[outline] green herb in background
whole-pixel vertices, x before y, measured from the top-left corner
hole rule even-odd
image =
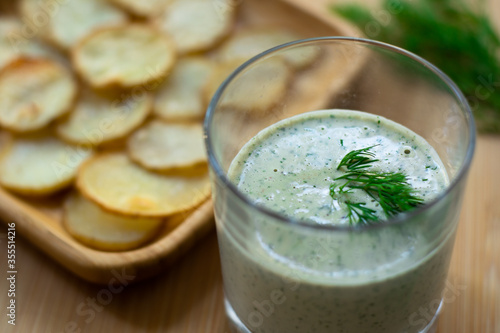
[[[384,22],[378,22],[368,9],[356,4],[347,4],[334,6],[333,10],[357,25],[371,38],[402,47],[421,56],[435,65],[442,70],[457,84],[467,97],[472,107],[479,130],[483,132],[500,133],[500,40],[487,16],[474,12],[460,0],[383,0],[382,6],[390,17]]]

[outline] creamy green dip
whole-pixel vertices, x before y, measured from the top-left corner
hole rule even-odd
[[[252,332],[271,333],[324,333],[390,333],[419,332],[421,327],[413,322],[420,308],[438,305],[448,265],[452,243],[451,238],[442,240],[438,245],[429,243],[428,235],[418,232],[432,220],[420,221],[417,217],[406,224],[360,231],[328,230],[288,224],[270,219],[263,214],[241,208],[239,220],[223,221],[219,235],[226,297],[237,316]],[[281,121],[260,132],[242,148],[231,164],[229,176],[241,191],[257,204],[310,225],[344,225],[348,223],[346,208],[342,198],[331,199],[330,186],[343,171],[336,170],[338,163],[349,151],[376,145],[372,150],[380,161],[373,164],[371,170],[386,172],[404,172],[420,197],[428,201],[435,197],[448,185],[448,177],[437,154],[425,140],[406,128],[385,118],[356,111],[338,110],[326,110],[310,112]],[[379,217],[385,219],[377,203],[361,191],[352,191],[349,198],[376,210]]]
[[[230,174],[242,192],[248,195],[256,202],[280,213],[313,223],[324,224],[343,224],[347,222],[345,206],[330,197],[328,188],[335,178],[344,173],[336,168],[342,158],[350,151],[377,145],[371,149],[380,161],[374,164],[370,170],[385,172],[403,172],[408,175],[409,182],[423,199],[431,199],[445,188],[447,181],[447,176],[435,151],[424,139],[407,129],[387,119],[358,112],[337,110],[337,111],[318,111],[283,121],[261,132],[244,147],[232,163]],[[379,210],[381,216],[380,208],[363,191],[354,191],[351,200],[366,202],[368,207]]]

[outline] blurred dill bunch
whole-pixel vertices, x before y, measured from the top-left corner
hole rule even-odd
[[[383,16],[375,17],[369,9],[357,4],[344,4],[332,6],[332,10],[357,25],[370,38],[396,45],[419,55],[432,63],[445,72],[460,88],[468,99],[473,111],[479,131],[486,133],[500,133],[500,40],[487,15],[473,10],[461,0],[382,0]]]

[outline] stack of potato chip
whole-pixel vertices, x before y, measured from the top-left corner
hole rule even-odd
[[[237,18],[236,0],[152,0],[146,1],[124,0],[19,0],[16,13],[0,17],[0,185],[18,195],[34,197],[65,194],[64,223],[69,233],[86,245],[99,249],[112,251],[133,249],[155,238],[169,217],[194,208],[207,199],[210,191],[201,123],[209,100],[221,81],[243,61],[268,48],[299,37],[278,29],[256,29],[231,33]],[[292,69],[304,67],[313,55],[279,60],[272,66],[292,75]],[[270,100],[261,100],[253,108],[264,111],[274,102]],[[284,94],[286,81],[276,87],[275,97]],[[255,80],[259,80],[264,73],[255,73]],[[251,103],[238,100],[234,103]]]

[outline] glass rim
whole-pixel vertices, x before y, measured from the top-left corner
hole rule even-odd
[[[218,179],[229,189],[231,194],[234,195],[246,205],[256,210],[262,214],[287,225],[314,230],[326,230],[347,232],[368,230],[387,227],[403,223],[430,210],[450,194],[467,174],[471,164],[474,152],[476,140],[476,128],[471,108],[465,96],[455,83],[443,72],[433,64],[418,55],[396,46],[386,43],[364,38],[337,36],[302,39],[282,44],[262,52],[243,63],[230,74],[217,89],[208,106],[204,121],[204,139],[209,165]],[[211,123],[220,98],[227,87],[241,72],[253,64],[271,54],[303,44],[308,44],[320,42],[351,42],[367,46],[373,46],[403,55],[417,62],[425,67],[445,83],[464,110],[464,115],[469,124],[468,128],[470,135],[466,152],[464,159],[457,174],[444,191],[432,200],[419,207],[407,212],[393,216],[378,223],[366,225],[323,225],[305,222],[272,210],[262,205],[258,205],[241,191],[229,179],[214,154],[211,132]]]

